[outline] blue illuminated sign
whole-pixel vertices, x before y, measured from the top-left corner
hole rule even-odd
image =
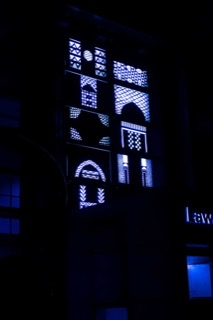
[[[200,224],[204,224],[213,225],[213,213],[205,212],[203,212],[192,210],[188,207],[186,207],[185,211],[186,217],[186,221],[187,223]]]

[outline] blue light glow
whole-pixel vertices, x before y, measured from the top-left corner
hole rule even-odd
[[[0,219],[0,234],[12,234],[16,235],[20,234],[20,221],[19,219],[1,218]]]
[[[120,115],[122,112],[123,107],[128,104],[133,102],[142,112],[144,116],[146,121],[150,121],[149,99],[149,95],[147,93],[141,92],[127,88],[121,86],[115,85],[114,84],[115,102],[115,112]]]
[[[101,308],[103,309],[98,309],[96,313],[96,320],[128,320],[128,312],[127,308]]]
[[[95,50],[95,75],[102,77],[106,77],[107,73],[106,64],[106,51],[102,49],[96,47]]]
[[[73,39],[69,39],[69,51],[70,67],[76,69],[81,70],[81,42]]]
[[[99,179],[100,176],[101,178],[101,180],[105,182],[106,180],[105,174],[104,173],[100,167],[100,166],[95,163],[95,162],[91,160],[87,160],[83,162],[77,167],[77,168],[75,172],[75,177],[79,177],[82,170],[85,166],[90,166],[94,167],[97,171],[93,171],[89,170],[90,174],[86,173],[83,172],[82,174],[86,175],[83,177],[90,178]]]
[[[20,206],[20,178],[17,176],[10,175],[6,174],[0,174],[0,206],[7,207],[19,208]]]
[[[129,184],[129,171],[128,156],[126,155],[119,154],[117,155],[118,165],[118,181],[121,183]]]
[[[189,283],[189,294],[190,298],[199,297],[212,297],[212,281],[211,277],[212,271],[212,263],[209,257],[195,256],[188,256],[187,259],[188,285]]]
[[[128,82],[128,83],[132,83],[138,86],[144,87],[148,87],[147,76],[147,71],[142,71],[141,69],[137,68],[137,69],[131,66],[115,61],[114,62],[114,67],[113,71],[115,79]]]
[[[97,108],[97,80],[89,77],[87,76],[81,75],[81,102],[83,106],[86,106],[92,108]]]

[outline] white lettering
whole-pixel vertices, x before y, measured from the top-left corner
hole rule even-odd
[[[212,224],[213,215],[211,214],[205,213],[201,213],[202,221],[203,224]]]
[[[200,213],[196,213],[196,211],[193,215],[193,219],[195,223],[202,223],[201,213],[200,215]]]

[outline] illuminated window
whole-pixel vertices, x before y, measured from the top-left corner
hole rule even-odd
[[[204,297],[212,297],[212,261],[209,257],[205,256],[187,256],[187,269],[188,277],[189,293],[189,297],[191,298]]]
[[[127,308],[117,307],[119,308],[101,308],[97,309],[96,314],[96,320],[128,320],[128,312]]]
[[[153,186],[152,181],[152,169],[151,160],[149,159],[142,158],[141,161],[141,168],[142,182],[142,186],[147,187],[151,187]]]
[[[129,184],[129,171],[128,156],[126,155],[119,154],[117,155],[118,163],[118,180],[120,183]]]
[[[82,75],[81,78],[81,102],[83,106],[85,106],[93,108],[97,108],[97,80],[89,77],[87,76]]]
[[[115,79],[128,82],[128,83],[132,83],[138,86],[144,87],[148,87],[147,76],[147,71],[142,71],[141,69],[137,68],[137,69],[133,67],[120,62],[114,61],[114,67],[113,71]]]
[[[132,149],[136,149],[138,151],[142,150],[145,152],[149,151],[148,150],[147,146],[146,127],[130,123],[122,121],[121,124],[121,142],[122,148],[127,147],[132,150]]]
[[[144,116],[146,121],[150,121],[149,100],[149,96],[147,93],[141,92],[124,87],[116,85],[114,85],[115,101],[115,110],[118,115],[122,114],[122,110],[124,106],[132,102],[141,110]]]
[[[81,42],[73,39],[69,39],[69,51],[70,67],[76,69],[81,70]]]
[[[107,73],[106,66],[106,51],[102,49],[98,48],[95,48],[95,75],[102,77],[106,77]]]
[[[0,206],[7,207],[19,208],[20,206],[20,180],[18,176],[16,176],[5,174],[0,174]]]
[[[0,234],[16,234],[16,235],[20,234],[20,221],[19,219],[1,218],[0,219]]]

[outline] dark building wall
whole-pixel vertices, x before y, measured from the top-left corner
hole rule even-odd
[[[21,170],[22,180],[22,224],[21,251],[21,260],[4,262],[1,266],[2,273],[12,264],[16,271],[8,269],[7,278],[12,271],[15,281],[11,278],[9,284],[16,289],[24,284],[25,293],[17,299],[18,312],[22,314],[24,309],[21,300],[27,299],[33,310],[37,308],[37,314],[45,306],[46,314],[57,314],[61,317],[76,319],[95,319],[96,308],[128,307],[129,319],[153,319],[157,317],[164,319],[190,317],[190,306],[187,314],[184,309],[188,300],[185,243],[192,241],[199,242],[203,236],[208,243],[211,232],[207,233],[199,228],[194,231],[189,228],[184,229],[183,209],[186,202],[194,197],[194,174],[197,170],[192,168],[191,147],[191,134],[188,117],[188,85],[185,74],[186,67],[181,54],[168,44],[138,33],[132,34],[130,29],[122,28],[121,38],[118,24],[114,30],[113,24],[85,13],[75,9],[70,16],[67,9],[65,17],[59,18],[59,12],[49,15],[49,10],[42,12],[40,20],[40,8],[38,4],[34,18],[28,15],[24,17],[25,24],[31,31],[30,36],[27,29],[23,28],[21,47],[23,68],[21,86],[21,135],[16,132],[15,139],[1,137],[2,151],[8,143],[21,154],[22,162]],[[156,139],[154,152],[158,158],[164,158],[165,172],[159,165],[159,181],[163,181],[163,188],[160,184],[156,188],[139,192],[137,188],[116,188],[113,184],[110,193],[112,197],[109,204],[75,211],[71,209],[75,199],[70,199],[67,207],[67,188],[65,180],[65,170],[64,117],[63,74],[64,42],[70,31],[79,35],[91,34],[93,39],[99,39],[98,32],[106,36],[110,34],[110,40],[107,44],[114,54],[124,58],[127,53],[122,49],[128,35],[130,47],[135,50],[138,62],[140,55],[148,59],[148,64],[151,74],[152,92],[150,96],[152,117],[163,127],[152,131],[151,139]],[[16,91],[19,84],[16,78],[17,74],[8,72],[1,73],[1,120],[1,126],[18,127],[20,123],[19,114],[19,105]],[[14,165],[14,158],[11,153],[9,158],[0,162]],[[16,301],[19,291],[14,291],[12,301]],[[12,74],[10,82],[11,86],[5,85],[10,74]],[[5,280],[2,292],[8,288]],[[91,23],[90,30],[86,28],[87,23]],[[9,249],[10,255],[14,255],[14,251]],[[9,300],[8,290],[5,299]],[[14,70],[11,63],[9,70]],[[7,132],[2,127],[1,132]],[[202,180],[199,174],[198,181]],[[211,208],[211,199],[208,204]]]

